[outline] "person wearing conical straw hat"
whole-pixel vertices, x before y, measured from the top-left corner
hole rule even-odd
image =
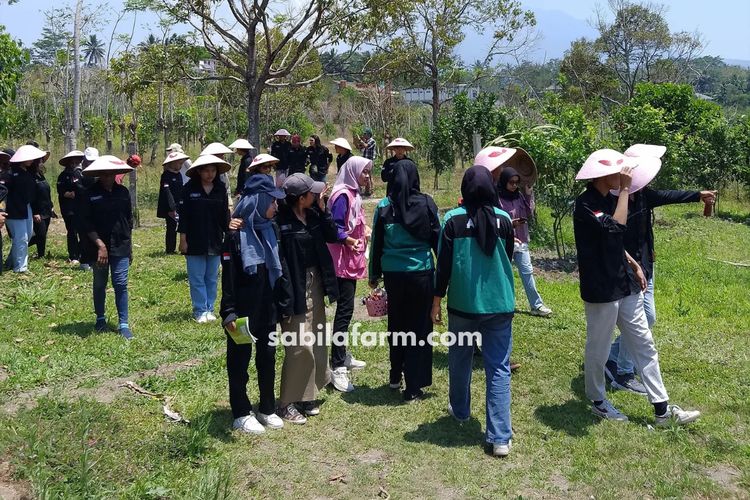
[[[225,160],[224,156],[233,153],[233,151],[223,144],[218,142],[214,142],[207,145],[198,156],[212,155],[222,160]],[[217,175],[225,187],[229,205],[230,207],[233,203],[233,201],[230,186],[229,171]]]
[[[80,265],[80,236],[77,230],[76,207],[76,197],[81,175],[81,171],[78,167],[84,158],[84,152],[77,150],[72,150],[59,160],[59,164],[64,167],[63,171],[58,176],[56,185],[60,210],[66,229],[66,241],[68,256],[68,262],[74,265]]]
[[[270,175],[274,166],[278,164],[279,159],[269,154],[262,153],[255,156],[248,165],[245,180],[242,186],[237,185],[241,196],[244,191],[244,188],[250,178],[257,174]]]
[[[180,167],[180,172],[182,179],[183,185],[187,183],[190,179],[186,174],[187,169],[191,166],[191,162],[189,158],[187,158]],[[183,147],[178,143],[173,143],[166,149],[166,153],[168,154],[173,152],[184,153]]]
[[[288,174],[288,157],[291,146],[289,141],[291,134],[284,128],[277,130],[274,134],[274,138],[270,150],[271,155],[279,159],[279,161],[276,165],[275,180],[277,187],[281,187]]]
[[[50,223],[52,218],[57,218],[52,200],[50,185],[45,176],[45,167],[44,163],[32,163],[28,170],[34,177],[36,184],[37,212],[34,216],[33,221],[33,228],[34,234],[29,241],[29,247],[36,245],[37,249],[37,258],[43,258],[47,256],[47,237]]]
[[[28,272],[28,249],[29,241],[32,235],[34,216],[39,214],[36,180],[30,170],[39,165],[49,157],[49,152],[43,151],[32,145],[25,145],[20,147],[10,159],[10,168],[0,179],[0,183],[4,184],[8,191],[6,199],[6,223],[9,232],[12,236],[12,244],[9,258],[15,273]]]
[[[573,217],[580,285],[586,319],[586,343],[584,357],[585,396],[592,402],[591,411],[600,418],[626,422],[628,418],[606,399],[605,366],[610,350],[612,332],[616,324],[642,378],[649,401],[653,406],[657,425],[686,424],[698,419],[701,412],[686,410],[671,404],[661,376],[659,359],[643,306],[643,292],[647,287],[647,280],[640,265],[625,249],[624,238],[627,229],[628,201],[634,172],[643,162],[610,149],[602,149],[592,153],[577,174],[576,179],[589,181],[585,191],[576,199]],[[617,198],[609,192],[618,189]]]
[[[170,254],[175,254],[177,243],[177,209],[183,187],[182,176],[179,170],[188,158],[183,152],[174,151],[169,153],[163,162],[163,172],[160,179],[160,188],[157,206],[157,217],[165,219],[166,228],[165,237],[165,253]]]
[[[228,228],[229,216],[229,208],[226,187],[219,177],[231,169],[229,163],[213,155],[208,154],[198,157],[186,174],[192,179],[184,186],[178,206],[178,231],[180,235],[180,253],[186,256],[186,261],[193,315],[196,322],[203,323],[217,320],[214,310],[217,293],[218,272],[224,235]]]
[[[390,194],[390,184],[394,177],[395,167],[399,162],[405,162],[413,164],[416,169],[416,165],[407,155],[408,151],[414,150],[414,146],[410,142],[403,138],[397,137],[386,146],[386,149],[392,151],[392,156],[386,159],[381,170],[381,179],[386,185],[386,191],[387,195]]]
[[[709,206],[714,203],[716,192],[707,190],[701,191],[656,190],[647,186],[655,178],[661,167],[661,157],[666,153],[666,147],[657,145],[635,144],[624,152],[625,156],[638,158],[639,163],[638,168],[634,170],[629,199],[628,208],[629,213],[624,245],[626,250],[640,265],[648,282],[644,297],[644,311],[650,329],[656,323],[656,311],[654,297],[654,255],[653,209],[659,206],[679,203],[702,202]],[[624,390],[638,394],[646,394],[645,386],[635,377],[633,361],[619,335],[612,344],[608,361],[605,366],[605,374],[613,388]],[[618,191],[612,191],[612,195],[617,195]]]
[[[228,146],[230,149],[234,149],[235,153],[241,156],[240,163],[237,174],[237,183],[234,192],[234,196],[240,196],[248,175],[248,169],[253,159],[252,152],[254,148],[250,142],[243,138],[238,139]]]
[[[346,161],[353,156],[352,153],[352,149],[348,141],[344,138],[339,137],[329,142],[333,147],[334,145],[334,150],[337,155],[336,159],[337,169],[337,175]]]
[[[110,274],[112,279],[118,316],[118,330],[121,336],[127,340],[134,338],[129,323],[128,273],[132,255],[133,212],[128,188],[115,182],[116,175],[128,173],[133,170],[125,161],[110,155],[104,155],[92,162],[83,172],[85,176],[96,179],[95,183],[82,193],[80,206],[80,226],[87,238],[82,242],[81,261],[93,266],[93,301],[96,318],[95,330],[101,333],[108,330],[105,312],[106,291]]]

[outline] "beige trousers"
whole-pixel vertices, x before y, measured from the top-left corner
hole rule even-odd
[[[306,269],[306,313],[293,316],[281,322],[281,329],[284,341],[292,338],[294,345],[285,344],[285,354],[281,377],[280,405],[283,407],[291,403],[305,401],[312,401],[316,399],[319,391],[331,381],[331,374],[328,362],[328,350],[325,340],[326,327],[325,306],[325,294],[320,270],[316,267]]]

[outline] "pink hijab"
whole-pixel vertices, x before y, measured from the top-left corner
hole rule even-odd
[[[356,225],[358,215],[362,209],[362,200],[359,194],[359,185],[358,180],[364,170],[372,168],[372,161],[361,156],[351,156],[342,166],[338,174],[329,199],[329,209],[332,208],[335,199],[345,190],[349,190],[354,201],[349,210],[348,230],[352,231]]]

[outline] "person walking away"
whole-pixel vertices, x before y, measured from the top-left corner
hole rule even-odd
[[[648,285],[640,264],[625,251],[624,236],[627,229],[628,205],[633,169],[640,162],[611,149],[602,149],[592,153],[577,174],[576,180],[589,180],[585,191],[576,199],[574,211],[574,226],[580,281],[580,291],[586,317],[586,338],[584,372],[586,397],[592,402],[592,412],[601,418],[625,422],[629,419],[606,399],[604,370],[610,349],[613,329],[617,325],[621,333],[622,341],[633,358],[654,409],[657,426],[672,422],[682,425],[698,420],[701,412],[685,410],[676,405],[671,405],[661,375],[658,355],[643,307],[643,292]],[[617,198],[609,192],[613,189],[619,189]]]
[[[336,138],[329,143],[334,146],[334,150],[337,156],[336,158],[337,170],[337,176],[340,171],[343,165],[347,160],[353,156],[351,151],[351,147],[348,142],[345,138]]]
[[[506,167],[502,171],[498,185],[500,208],[510,215],[514,227],[515,243],[513,258],[519,273],[531,310],[531,314],[535,316],[548,317],[552,314],[552,310],[545,305],[537,289],[534,277],[529,248],[529,238],[528,221],[533,217],[535,205],[532,186],[525,186],[522,194],[520,187],[521,179],[519,174],[511,167]]]
[[[118,330],[120,335],[128,341],[134,337],[129,325],[128,271],[132,258],[132,240],[133,214],[129,191],[125,186],[115,183],[115,175],[127,173],[133,170],[125,162],[113,156],[105,155],[98,158],[83,171],[85,176],[96,179],[95,183],[83,191],[79,203],[80,210],[79,223],[86,237],[81,243],[81,261],[93,266],[93,304],[96,317],[95,330],[101,333],[108,329],[105,311],[106,293],[109,277],[111,275],[118,317]]]
[[[266,428],[281,429],[284,421],[275,413],[276,401],[274,394],[276,346],[270,335],[276,332],[276,325],[282,316],[291,316],[291,293],[288,272],[279,249],[279,229],[273,220],[277,210],[277,200],[285,198],[284,192],[276,187],[271,175],[262,174],[249,177],[232,217],[241,218],[244,224],[242,230],[228,232],[225,236],[222,257],[222,293],[220,311],[223,325],[227,332],[226,362],[230,404],[234,420],[232,428],[251,434],[262,434]],[[255,363],[259,396],[258,412],[254,413],[247,391],[248,369],[254,344],[255,350]],[[237,343],[237,330],[239,321],[247,321],[246,327],[254,339],[247,343]]]
[[[635,157],[639,163],[633,174],[628,205],[627,229],[624,238],[625,249],[640,265],[647,280],[647,287],[644,293],[644,310],[649,328],[652,329],[656,321],[656,311],[654,297],[654,263],[655,257],[653,224],[654,216],[653,209],[660,206],[678,203],[702,202],[708,205],[714,204],[716,192],[712,191],[655,190],[647,186],[657,175],[661,166],[661,158],[667,150],[665,146],[637,144],[627,149],[624,154],[629,157]],[[610,348],[609,358],[605,365],[605,375],[613,388],[627,391],[642,395],[647,395],[647,391],[641,382],[636,378],[633,360],[618,335]],[[619,191],[613,190],[612,194],[617,196]]]
[[[32,145],[24,145],[19,148],[9,160],[10,167],[0,179],[0,183],[4,184],[8,191],[6,199],[6,224],[12,239],[11,249],[9,258],[14,272],[19,273],[28,272],[28,248],[33,229],[34,215],[39,216],[37,189],[36,181],[33,172],[38,165],[49,157],[49,152],[43,151]]]
[[[274,139],[271,145],[270,154],[278,159],[280,161],[276,164],[275,179],[277,187],[281,187],[288,174],[288,170],[289,166],[288,161],[289,152],[291,148],[291,144],[288,142],[291,135],[286,129],[278,129],[274,135]]]
[[[309,139],[309,145],[307,149],[307,154],[310,167],[310,177],[319,182],[325,182],[330,163],[334,160],[328,148],[322,145],[318,135],[312,135]]]
[[[33,218],[33,228],[34,234],[29,241],[29,246],[37,245],[37,258],[44,258],[47,254],[46,249],[48,230],[52,218],[57,218],[52,200],[51,192],[51,188],[44,175],[44,163],[33,163],[29,168],[29,172],[34,176],[36,184],[37,212]]]
[[[458,337],[448,351],[449,371],[449,399],[448,412],[459,421],[466,421],[470,415],[472,366],[475,337],[466,338],[461,332],[479,332],[486,379],[486,441],[492,448],[492,455],[502,457],[510,454],[512,431],[511,423],[510,358],[512,347],[512,323],[515,307],[514,280],[510,262],[513,252],[514,240],[512,223],[508,214],[499,208],[495,183],[489,171],[484,166],[476,165],[469,168],[464,175],[461,186],[463,205],[448,212],[445,216],[438,246],[435,295],[431,315],[434,323],[442,324],[441,301],[447,292],[448,330]]]
[[[159,196],[157,202],[157,218],[161,218],[165,220],[166,229],[165,234],[165,254],[176,254],[177,240],[177,232],[178,218],[177,211],[183,188],[182,176],[180,172],[180,168],[188,158],[184,153],[178,152],[170,152],[163,162],[163,171],[160,180],[160,187]]]
[[[228,200],[224,183],[219,179],[220,175],[229,171],[231,167],[227,162],[213,155],[206,155],[198,157],[186,174],[192,179],[183,188],[182,196],[178,204],[178,225],[177,230],[180,235],[179,249],[181,254],[185,255],[194,321],[200,323],[215,321],[214,306],[216,300],[218,275],[224,235],[228,228],[229,214]]]
[[[291,175],[295,173],[305,173],[307,165],[307,150],[301,146],[301,139],[299,135],[295,134],[291,136],[291,145],[288,154],[288,175]]]
[[[433,346],[426,340],[432,329],[430,316],[434,291],[434,262],[433,253],[437,254],[437,245],[440,232],[440,224],[436,205],[431,197],[420,192],[420,181],[416,165],[410,160],[403,160],[396,167],[390,185],[391,193],[377,205],[374,216],[369,261],[369,284],[371,288],[376,288],[382,275],[388,299],[389,359],[390,363],[389,388],[399,390],[403,378],[405,382],[403,397],[405,401],[416,401],[424,396],[423,388],[432,385],[432,360]],[[394,332],[414,332],[416,344],[409,344],[393,337]]]
[[[56,185],[58,196],[58,202],[65,226],[66,232],[66,243],[68,255],[68,263],[78,266],[80,263],[80,241],[79,234],[77,230],[76,213],[76,200],[77,186],[80,180],[80,170],[76,171],[85,157],[82,151],[72,150],[59,160],[59,164],[64,167],[63,171],[58,176]]]
[[[326,185],[307,176],[298,172],[285,180],[286,203],[280,206],[276,220],[281,232],[281,252],[288,267],[292,293],[291,307],[292,317],[282,319],[281,325],[282,335],[290,336],[293,342],[285,346],[285,355],[282,369],[281,382],[279,416],[290,423],[305,424],[308,416],[319,414],[320,410],[316,399],[321,389],[331,382],[325,334],[325,297],[331,302],[338,300],[338,289],[336,275],[332,259],[326,244],[338,241],[338,231],[323,201]]]
[[[341,167],[327,204],[338,232],[337,242],[328,244],[336,274],[339,293],[333,325],[334,341],[331,347],[332,384],[338,391],[351,392],[354,388],[349,379],[347,368],[363,368],[366,364],[354,359],[350,353],[347,357],[346,341],[354,309],[356,286],[358,280],[366,277],[367,268],[365,251],[370,229],[367,225],[359,189],[367,183],[372,167],[372,161],[360,156],[353,156]]]
[[[395,174],[395,166],[402,161],[407,161],[413,164],[416,169],[416,165],[407,155],[408,152],[413,150],[414,146],[407,140],[398,136],[386,146],[386,149],[391,151],[392,155],[385,160],[381,172],[381,179],[386,185],[386,191],[387,195],[390,194],[390,186]]]

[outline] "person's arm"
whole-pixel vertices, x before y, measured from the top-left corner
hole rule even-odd
[[[426,195],[427,197],[427,202],[429,211],[430,229],[431,227],[430,236],[430,247],[436,256],[438,253],[438,244],[440,236],[441,228],[437,207],[433,199]]]
[[[339,195],[331,206],[331,216],[337,228],[337,240],[342,243],[348,238],[347,229],[348,227],[347,214],[349,207],[348,198],[343,195]]]
[[[274,290],[274,294],[279,314],[283,318],[287,318],[293,315],[293,292],[290,277],[290,273],[283,249],[283,245],[278,228],[275,224],[274,229],[276,233],[278,245],[279,258],[282,268],[282,274],[277,282]]]
[[[338,228],[332,218],[330,213],[320,206],[313,205],[311,209],[317,214],[320,220],[320,224],[324,240],[328,243],[345,243],[339,239]],[[322,199],[321,204],[322,206]]]
[[[385,230],[382,218],[380,214],[381,208],[377,207],[375,211],[373,221],[370,248],[368,277],[370,286],[376,287],[382,275],[382,259],[384,244],[384,234]]]
[[[655,190],[648,188],[644,188],[643,194],[646,199],[648,208],[653,208],[665,205],[674,204],[688,203],[701,201],[705,198],[709,198],[713,201],[712,191],[692,191],[670,190]]]
[[[234,233],[228,233],[225,237],[222,248],[221,265],[222,269],[221,276],[221,288],[220,315],[222,319],[222,325],[233,332],[234,324],[237,318],[235,306],[236,305],[235,282],[235,271],[234,259],[232,249],[234,237]]]
[[[647,280],[640,265],[638,263],[626,250],[625,252],[625,256],[629,266],[630,266],[642,291],[645,291],[647,287]]]
[[[533,188],[529,186],[527,186],[524,193],[522,197],[524,203],[524,207],[526,212],[526,218],[531,219],[534,213],[535,207],[535,198]]]
[[[166,176],[162,176],[162,186],[161,188],[163,192],[167,202],[168,212],[175,212],[176,208],[176,203],[170,187],[169,180]]]
[[[441,302],[442,298],[446,295],[451,276],[453,261],[453,240],[454,232],[452,220],[446,220],[441,231],[438,246],[438,253],[435,276],[435,285],[431,318],[434,324],[442,324]]]
[[[508,257],[512,262],[515,243],[515,231],[512,222],[508,217],[502,215],[498,217],[500,221],[500,226],[498,232],[499,237],[503,238],[505,251]]]

